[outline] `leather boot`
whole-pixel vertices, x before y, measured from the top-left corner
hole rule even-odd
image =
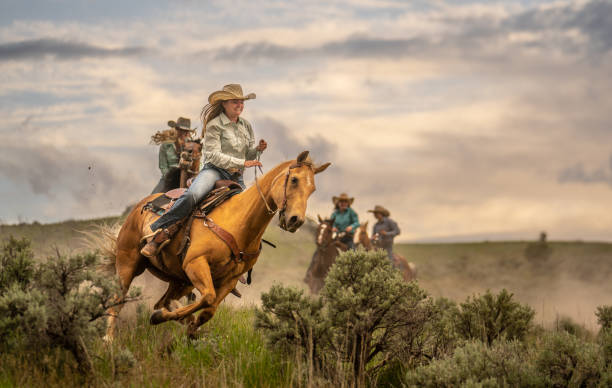
[[[140,254],[144,256],[149,258],[153,258],[157,256],[159,252],[170,240],[170,234],[167,229],[163,229],[158,231],[155,235],[147,239],[147,244],[140,250]]]

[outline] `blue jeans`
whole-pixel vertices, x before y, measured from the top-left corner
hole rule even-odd
[[[394,265],[393,252],[393,245],[392,243],[387,245],[385,244],[384,244],[379,248],[387,251],[388,258],[392,264],[393,265]]]
[[[189,188],[183,193],[170,210],[163,215],[150,226],[152,231],[165,228],[189,216],[195,208],[198,203],[213,189],[216,181],[223,179],[232,180],[239,184],[244,189],[245,187],[242,174],[236,175],[232,175],[225,170],[216,167],[210,164],[205,164],[203,168],[194,180]]]

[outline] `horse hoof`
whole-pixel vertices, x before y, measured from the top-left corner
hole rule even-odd
[[[152,325],[156,325],[166,321],[165,320],[163,317],[163,315],[162,310],[158,310],[154,311],[150,318],[150,324]]]

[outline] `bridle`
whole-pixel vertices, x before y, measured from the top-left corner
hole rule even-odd
[[[257,166],[254,172],[255,179],[255,183],[261,198],[265,205],[269,215],[273,215],[277,212],[279,212],[279,218],[281,228],[286,228],[284,214],[286,210],[287,204],[287,189],[289,176],[292,169],[301,167],[305,165],[311,165],[308,163],[300,162],[296,162],[289,167],[285,175],[284,189],[282,206],[279,211],[278,205],[276,210],[272,210],[260,187],[258,183],[257,174],[257,168],[259,168],[261,174],[263,174],[261,167]],[[259,154],[257,159],[259,161]]]

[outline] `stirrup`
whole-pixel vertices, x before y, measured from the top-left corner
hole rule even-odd
[[[171,239],[171,235],[167,229],[159,229],[153,233],[143,238],[148,242],[140,249],[140,254],[146,257],[151,258],[156,257],[159,253],[166,245],[170,243]],[[144,252],[148,248],[155,251],[152,252]]]
[[[155,236],[163,231],[163,229],[156,229],[158,230],[154,231],[151,233],[144,236],[140,239],[140,243],[146,242],[147,243],[151,241],[152,241]]]

